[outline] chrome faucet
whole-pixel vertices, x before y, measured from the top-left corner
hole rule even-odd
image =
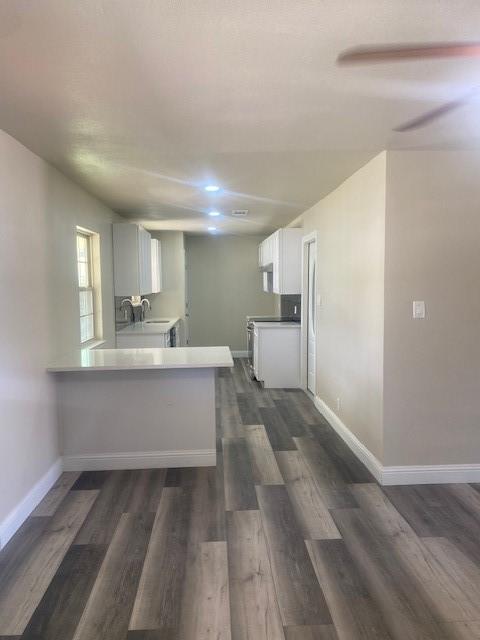
[[[140,302],[141,308],[141,317],[142,323],[145,319],[146,310],[147,311],[149,311],[151,307],[150,301],[146,298],[142,298]]]
[[[120,307],[121,311],[123,308],[124,312],[124,316],[125,320],[129,320],[128,315],[126,304],[130,304],[130,321],[133,321],[133,305],[131,299],[127,298],[126,298],[121,301]]]

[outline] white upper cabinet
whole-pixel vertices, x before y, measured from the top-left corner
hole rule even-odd
[[[273,234],[265,239],[259,246],[259,267],[264,268],[268,267],[273,265],[274,253],[274,238],[275,234]]]
[[[264,290],[283,295],[301,294],[301,263],[303,230],[295,228],[286,228],[278,230],[262,242],[259,248],[259,267],[268,272],[269,278],[264,277]],[[272,283],[267,286],[267,282]]]
[[[114,285],[115,295],[127,297],[152,293],[152,273],[151,236],[147,231],[138,225],[129,223],[114,223],[113,228],[114,272]]]
[[[152,293],[158,293],[162,291],[162,270],[161,247],[161,241],[153,238],[151,240],[151,259],[152,281]]]

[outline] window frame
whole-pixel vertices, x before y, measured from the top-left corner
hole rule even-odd
[[[91,343],[96,342],[98,338],[97,333],[97,327],[96,290],[94,278],[93,251],[93,245],[94,233],[82,228],[76,226],[76,232],[75,236],[77,275],[77,286],[79,306],[79,341],[82,348],[88,347]],[[81,318],[92,316],[93,334],[86,339],[82,341]],[[80,295],[83,292],[91,292],[91,313],[85,314],[81,314]],[[79,258],[78,243],[79,236],[86,240],[87,260],[82,262]],[[87,264],[87,272],[88,286],[80,286],[79,264]]]

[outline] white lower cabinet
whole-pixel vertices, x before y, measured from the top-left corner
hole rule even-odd
[[[116,339],[116,347],[120,349],[137,348],[164,348],[170,346],[170,333],[168,332],[164,334],[146,335],[123,335],[117,334]]]
[[[301,388],[300,350],[301,340],[301,333],[300,324],[288,323],[275,323],[262,322],[254,324],[253,367],[255,376],[258,381],[262,382],[265,388]]]

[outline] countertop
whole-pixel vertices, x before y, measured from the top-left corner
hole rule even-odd
[[[301,325],[299,322],[290,321],[276,322],[271,322],[254,321],[253,323],[256,328],[266,329],[264,328],[273,329],[292,328],[296,328],[300,329]]]
[[[86,371],[92,370],[99,371],[141,370],[191,368],[210,368],[229,367],[233,366],[232,356],[229,348],[225,346],[217,347],[189,347],[167,348],[115,349],[79,349],[68,355],[59,358],[47,367],[47,371],[54,373]]]
[[[180,321],[179,317],[168,318],[166,317],[152,317],[143,322],[132,323],[117,331],[117,335],[156,335],[168,333],[173,326]],[[153,321],[165,321],[160,323],[152,322]]]

